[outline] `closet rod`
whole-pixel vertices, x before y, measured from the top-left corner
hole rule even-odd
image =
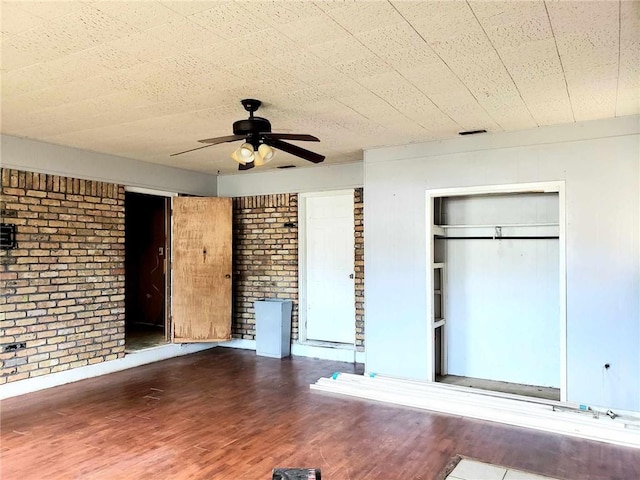
[[[538,240],[559,239],[559,236],[460,236],[452,237],[436,236],[436,240],[506,240],[510,239],[519,240]]]
[[[443,229],[476,228],[491,228],[500,227],[504,228],[519,227],[557,227],[560,225],[557,223],[514,223],[510,224],[463,224],[441,225],[434,225]]]

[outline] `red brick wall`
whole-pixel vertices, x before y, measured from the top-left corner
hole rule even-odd
[[[356,347],[358,351],[364,351],[364,249],[364,214],[363,210],[364,204],[364,195],[362,187],[354,190],[354,214],[355,246],[355,290],[356,324]]]
[[[274,298],[289,299],[293,300],[292,325],[292,339],[298,339],[298,264],[297,193],[233,198],[233,255],[234,259],[233,314],[232,334],[234,338],[255,339],[255,322],[253,302],[263,298]],[[284,223],[294,223],[293,227],[287,227]]]
[[[2,291],[0,299],[0,384],[118,358],[124,356],[124,187],[115,184],[5,169],[1,169],[0,210],[2,222],[17,225],[17,249],[0,251],[0,276]],[[25,348],[11,351],[11,344],[25,344]]]

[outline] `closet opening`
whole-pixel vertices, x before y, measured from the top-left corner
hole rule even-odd
[[[167,265],[170,198],[127,191],[125,195],[125,351],[131,352],[168,343],[168,294]]]
[[[565,324],[562,275],[564,256],[561,246],[560,210],[559,191],[536,190],[433,194],[427,198],[431,203],[431,229],[429,245],[431,298],[432,352],[433,381],[456,386],[560,401],[566,366],[564,358]]]

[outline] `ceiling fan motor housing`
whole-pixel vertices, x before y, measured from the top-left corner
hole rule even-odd
[[[237,121],[233,123],[233,133],[236,135],[245,135],[263,133],[267,133],[271,132],[271,123],[267,119],[260,117],[253,117],[251,118]]]
[[[262,102],[255,99],[243,99],[241,102],[246,111],[249,111],[250,117],[245,120],[240,120],[233,123],[233,131],[234,135],[243,135],[247,137],[246,141],[254,146],[257,149],[261,140],[260,133],[271,133],[271,123],[266,119],[262,117],[258,117],[254,116],[254,112],[261,106]]]

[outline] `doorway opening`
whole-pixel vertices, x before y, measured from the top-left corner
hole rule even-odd
[[[168,340],[168,298],[167,260],[168,248],[170,199],[166,197],[127,191],[125,195],[125,350],[130,352],[165,344]]]
[[[552,400],[562,400],[566,368],[564,341],[566,337],[563,272],[564,259],[561,203],[559,189],[514,191],[444,192],[430,194],[431,228],[429,245],[431,298],[432,350],[432,376],[434,381],[457,386]]]

